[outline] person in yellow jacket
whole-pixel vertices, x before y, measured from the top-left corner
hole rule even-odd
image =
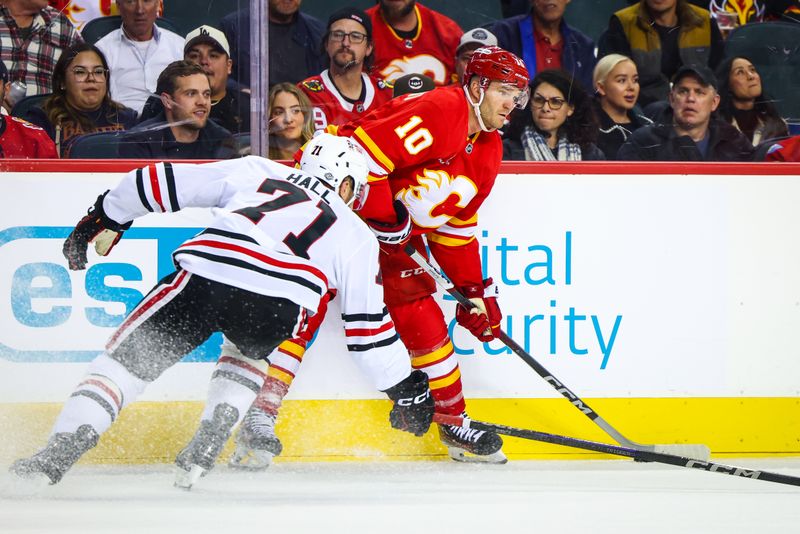
[[[670,88],[669,81],[681,66],[706,66],[714,70],[723,58],[723,38],[715,20],[711,16],[709,11],[691,4],[686,0],[643,0],[616,12],[611,17],[608,28],[600,39],[598,58],[614,52],[633,58],[639,71],[640,90],[639,104],[643,106],[667,98]]]

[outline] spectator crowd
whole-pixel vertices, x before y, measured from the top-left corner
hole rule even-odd
[[[525,108],[514,112],[502,130],[504,159],[539,161],[622,160],[667,161],[793,161],[800,117],[785,117],[763,82],[755,49],[726,56],[726,40],[739,25],[796,24],[800,36],[800,0],[757,0],[749,11],[724,10],[725,2],[694,0],[640,0],[614,12],[594,14],[609,22],[596,42],[566,18],[568,0],[501,1],[504,18],[464,31],[453,19],[415,0],[379,0],[366,11],[334,1],[326,22],[302,11],[301,0],[269,0],[268,125],[270,159],[288,159],[319,130],[334,129],[373,112],[391,99],[394,83],[426,83],[425,89],[460,83],[468,60],[478,47],[499,46],[521,57],[530,75],[530,98]],[[251,124],[250,66],[259,59],[250,56],[250,5],[180,35],[170,21],[170,0],[0,0],[0,158],[109,157],[159,159],[225,159],[247,154]],[[100,139],[111,139],[112,152],[98,156]],[[114,21],[101,36],[92,27],[100,20]]]

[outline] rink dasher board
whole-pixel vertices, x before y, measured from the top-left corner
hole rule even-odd
[[[647,165],[611,164],[506,164],[479,217],[482,256],[486,271],[499,284],[506,331],[613,424],[638,441],[665,442],[665,438],[709,444],[714,450],[748,452],[798,452],[797,354],[800,305],[799,252],[793,230],[800,226],[795,203],[800,191],[800,165]],[[0,399],[0,413],[15,419],[34,403],[62,403],[126,311],[171,267],[170,253],[179,242],[209,222],[209,213],[199,210],[140,218],[108,258],[91,257],[87,273],[67,272],[60,250],[63,238],[99,193],[115,185],[131,163],[64,162],[56,172],[45,163],[31,165],[45,172],[8,172],[7,162],[0,183],[5,198],[14,199],[0,216]],[[568,415],[570,408],[548,385],[496,342],[480,345],[458,327],[451,333],[461,364],[465,390],[474,416],[503,423],[594,437],[585,423]],[[385,425],[385,404],[359,374],[346,355],[336,303],[308,355],[289,396],[294,411],[305,412],[304,405],[350,418],[354,406],[379,428]],[[154,383],[142,397],[151,409],[196,411],[218,352],[218,338]],[[448,321],[453,317],[453,302],[442,302]],[[533,444],[519,444],[521,455],[529,451]]]

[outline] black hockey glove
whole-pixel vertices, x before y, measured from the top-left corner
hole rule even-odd
[[[66,240],[62,249],[63,254],[67,260],[71,270],[80,270],[85,269],[87,261],[87,249],[90,242],[94,241],[96,252],[102,256],[107,255],[120,239],[124,231],[131,227],[131,222],[121,225],[106,216],[103,209],[103,201],[109,190],[98,197],[94,205],[88,210],[87,215],[81,219]]]
[[[370,219],[366,219],[366,223],[375,235],[379,242],[380,246],[382,252],[389,254],[396,252],[401,249],[410,238],[411,230],[411,223],[408,211],[404,204],[399,200],[395,200],[393,204],[397,217],[397,221],[392,223],[386,223]]]
[[[393,428],[413,433],[417,436],[423,436],[430,427],[434,413],[434,402],[429,388],[427,375],[419,370],[414,370],[407,378],[385,391],[394,404],[390,413],[390,423]]]

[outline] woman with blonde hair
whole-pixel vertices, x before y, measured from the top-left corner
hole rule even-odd
[[[311,106],[307,96],[296,86],[287,82],[277,84],[271,88],[268,98],[269,120],[269,158],[276,160],[292,160],[295,153],[302,146],[313,136],[314,128],[312,119]]]
[[[635,64],[629,57],[619,54],[610,54],[598,60],[593,73],[593,82],[595,93],[595,111],[599,124],[598,145],[609,160],[614,160],[620,147],[636,129],[653,122],[636,109],[640,89],[638,72]]]

